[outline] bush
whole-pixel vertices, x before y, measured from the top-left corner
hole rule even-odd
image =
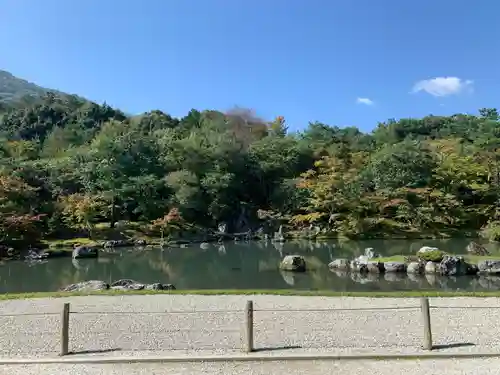
[[[432,251],[424,252],[417,254],[420,260],[428,262],[428,261],[435,262],[441,262],[444,257],[446,253],[440,250],[436,250]]]
[[[487,225],[482,228],[480,233],[483,238],[486,238],[491,241],[500,241],[500,221],[489,221]]]

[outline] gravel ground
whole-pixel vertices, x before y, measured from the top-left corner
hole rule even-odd
[[[326,374],[347,375],[365,374],[376,375],[388,375],[408,373],[415,375],[427,375],[431,374],[448,375],[497,375],[500,367],[500,359],[468,359],[463,360],[387,361],[367,361],[345,362],[324,361],[298,362],[285,362],[229,363],[170,364],[146,365],[142,364],[104,365],[45,365],[21,366],[0,366],[0,375],[52,375],[56,374],[95,375],[215,375],[225,374],[238,375],[267,375],[272,374],[301,375],[322,375]]]
[[[0,357],[20,357],[55,356],[59,353],[60,329],[60,313],[64,302],[71,302],[70,335],[70,350],[76,353],[98,355],[144,355],[146,351],[152,354],[182,354],[199,352],[204,354],[240,352],[245,303],[249,299],[254,300],[255,318],[255,348],[284,352],[339,351],[417,352],[422,342],[423,331],[418,299],[345,298],[276,296],[213,296],[157,295],[152,296],[95,296],[52,299],[17,300],[0,302],[0,320],[2,324],[0,335]],[[500,345],[500,327],[497,323],[500,310],[500,298],[432,298],[430,306],[445,307],[432,309],[431,314],[434,344],[443,346],[443,350],[487,350]],[[352,311],[360,308],[369,309],[386,308],[414,308],[406,310],[384,310]],[[296,311],[303,310],[348,309],[340,311]],[[279,312],[261,310],[289,310]]]

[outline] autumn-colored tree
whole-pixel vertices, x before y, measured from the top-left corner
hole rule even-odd
[[[179,209],[174,207],[163,217],[152,221],[151,225],[151,229],[156,232],[157,231],[161,232],[162,239],[164,235],[169,236],[173,230],[178,229],[184,224],[184,220],[180,214]]]
[[[270,123],[269,127],[270,131],[270,134],[276,136],[283,137],[286,135],[288,128],[286,124],[285,118],[282,116],[277,116],[274,121]]]
[[[91,238],[92,238],[94,228],[98,217],[102,212],[104,208],[103,202],[100,197],[80,194],[73,194],[71,195],[60,198],[60,202],[62,207],[62,213],[63,219],[67,224],[68,226],[78,230],[86,230]]]
[[[20,178],[12,176],[0,175],[0,241],[4,241],[8,242],[18,240],[22,241],[28,238],[32,240],[38,239],[41,234],[39,225],[44,215],[34,213],[32,207],[36,198],[36,189],[28,184]]]

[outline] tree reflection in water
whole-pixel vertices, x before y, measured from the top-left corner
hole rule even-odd
[[[372,247],[384,256],[403,254],[415,254],[416,250],[425,245],[438,247],[449,252],[463,253],[468,240],[419,240],[415,241],[401,240],[375,240],[371,241],[294,241],[279,243],[268,241],[212,244],[201,250],[199,244],[182,248],[115,249],[111,252],[102,252],[99,258],[74,261],[70,258],[51,259],[43,264],[30,264],[19,261],[4,262],[0,267],[0,292],[54,291],[68,284],[86,280],[101,280],[109,282],[119,279],[133,279],[146,283],[160,282],[174,284],[177,289],[287,289],[353,291],[434,290],[454,290],[459,288],[463,290],[483,290],[500,289],[500,278],[443,277],[432,275],[425,276],[392,274],[378,275],[355,275],[339,271],[330,271],[326,265],[335,258],[351,258],[363,254],[365,248]],[[279,271],[278,266],[283,256],[293,254],[304,255],[309,270],[302,274],[292,274]],[[495,248],[489,247],[494,254],[500,254],[500,247]]]

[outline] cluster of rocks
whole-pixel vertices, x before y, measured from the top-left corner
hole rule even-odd
[[[96,258],[98,257],[99,253],[99,249],[95,247],[82,245],[83,246],[75,246],[72,253],[72,258],[75,259]]]
[[[100,248],[109,249],[120,247],[145,246],[147,245],[147,241],[141,239],[133,241],[123,240],[113,240],[107,241],[99,245],[75,245],[72,254],[73,259],[96,258],[98,257]]]
[[[1,244],[0,245],[0,258],[4,258],[13,257],[16,253],[15,249],[11,247]]]
[[[407,257],[407,262],[394,262],[396,261],[382,262],[376,259],[381,257],[370,248],[365,250],[365,255],[358,257],[353,260],[343,259],[336,259],[329,264],[329,269],[348,270],[352,272],[369,273],[389,273],[396,272],[412,274],[439,274],[445,276],[454,276],[484,274],[495,274],[500,272],[500,260],[482,260],[478,265],[467,263],[463,256],[449,255],[436,248],[425,246],[418,250],[416,256],[412,257]]]
[[[117,290],[125,291],[148,290],[174,290],[176,289],[174,285],[170,284],[155,283],[149,284],[140,283],[136,281],[128,279],[122,279],[109,284],[103,281],[97,280],[93,280],[81,282],[69,285],[61,289],[62,292],[90,292],[94,291]]]
[[[147,242],[143,239],[139,239],[134,241],[126,240],[112,240],[106,241],[101,245],[105,248],[125,247],[140,246],[146,246]]]
[[[407,256],[403,262],[393,261],[383,261],[379,254],[376,254],[372,247],[365,249],[365,254],[356,258],[351,260],[344,258],[335,259],[327,265],[331,270],[348,271],[361,274],[402,273],[415,275],[432,274],[446,276],[477,275],[500,275],[500,256],[498,260],[482,260],[477,265],[468,263],[463,256],[453,255],[449,255],[437,248],[425,246],[418,250],[416,256]],[[301,255],[288,255],[283,258],[279,268],[286,271],[301,272],[305,272],[307,268],[306,261]],[[475,255],[488,255],[487,250],[479,244],[471,243],[467,248],[468,252]]]

